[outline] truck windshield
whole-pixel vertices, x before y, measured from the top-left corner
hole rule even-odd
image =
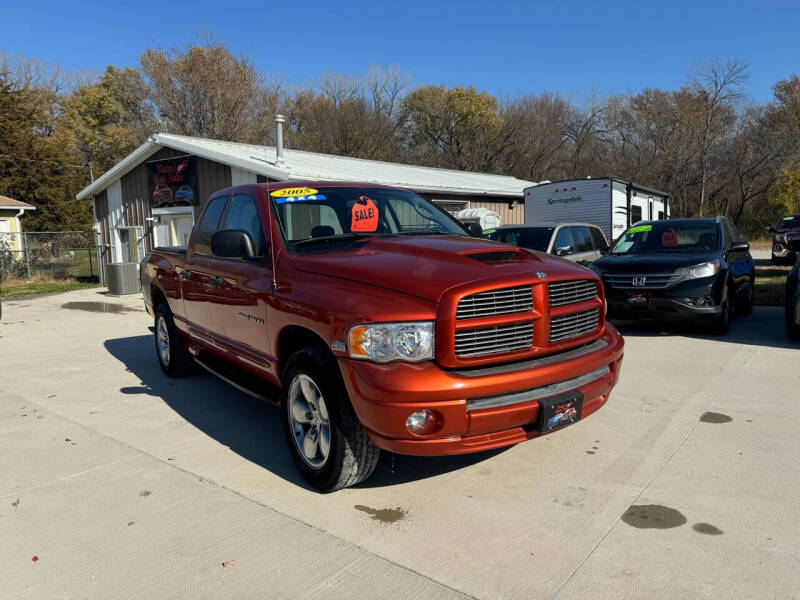
[[[517,228],[505,228],[496,230],[485,236],[489,239],[503,243],[528,249],[539,251],[546,252],[554,229],[553,227],[521,227]]]
[[[435,205],[412,192],[390,188],[346,187],[299,188],[271,190],[270,195],[276,206],[277,218],[289,250],[305,251],[341,243],[345,244],[371,237],[380,236],[449,234],[466,236],[468,232],[450,216]]]
[[[640,224],[629,228],[619,239],[613,248],[612,253],[616,255],[662,252],[679,253],[705,253],[715,251],[718,246],[718,234],[717,225],[712,222],[683,222],[668,221],[662,222]]]

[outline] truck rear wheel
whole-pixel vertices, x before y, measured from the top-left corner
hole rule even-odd
[[[182,377],[192,372],[195,367],[193,358],[186,348],[185,341],[176,327],[170,310],[166,304],[160,304],[156,310],[155,319],[155,345],[158,361],[164,373],[170,377]]]
[[[372,443],[353,410],[337,364],[322,348],[307,348],[291,355],[284,372],[281,395],[281,407],[284,432],[292,459],[305,480],[320,491],[329,492],[354,485],[368,478],[377,466],[380,450]]]

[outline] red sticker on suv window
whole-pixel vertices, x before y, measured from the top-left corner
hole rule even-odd
[[[352,209],[351,232],[375,232],[378,227],[378,208],[370,198],[366,196],[360,196],[358,201],[353,205]]]
[[[663,232],[661,239],[662,245],[664,247],[674,247],[678,245],[678,237],[677,232],[674,228],[670,228]]]

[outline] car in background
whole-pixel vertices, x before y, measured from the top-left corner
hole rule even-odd
[[[787,335],[794,340],[800,340],[800,261],[787,276],[785,299],[785,316]]]
[[[484,237],[491,240],[531,250],[553,254],[580,263],[588,263],[597,259],[609,250],[609,244],[604,233],[598,226],[587,223],[534,223],[530,224],[503,226],[491,231],[484,231]]]
[[[171,189],[168,185],[161,183],[155,185],[153,193],[153,205],[159,205],[172,202],[173,198],[173,194]]]
[[[777,227],[770,226],[766,230],[773,235],[771,256],[773,264],[793,264],[795,261],[800,250],[800,215],[788,215],[783,217]]]
[[[183,185],[177,189],[174,195],[174,201],[177,203],[181,203],[192,204],[194,197],[194,192],[191,186],[187,185]]]
[[[692,321],[704,323],[718,334],[727,333],[734,310],[739,314],[746,315],[752,313],[755,270],[748,244],[728,219],[717,217],[643,221],[627,229],[607,255],[589,265],[603,280],[607,303],[608,317],[627,320]]]

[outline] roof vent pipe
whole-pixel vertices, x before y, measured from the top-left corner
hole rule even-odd
[[[280,114],[274,114],[274,120],[276,128],[276,163],[283,163],[283,125],[286,121],[285,115]]]

